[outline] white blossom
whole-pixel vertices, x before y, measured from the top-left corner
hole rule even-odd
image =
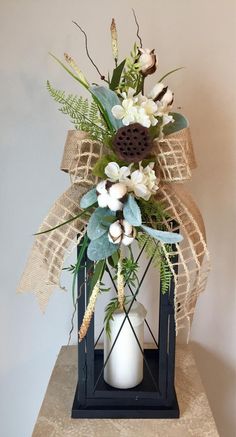
[[[114,182],[119,181],[121,182],[126,180],[126,179],[130,174],[130,167],[123,166],[121,167],[115,162],[110,162],[105,168],[105,173],[109,179],[109,180]]]
[[[140,93],[134,97],[135,90],[130,87],[127,93],[122,93],[123,100],[121,105],[115,105],[112,109],[112,113],[116,119],[120,119],[125,126],[136,122],[147,128],[151,126],[155,126],[158,121],[156,118],[158,111],[158,106],[153,100],[148,98],[144,96]]]
[[[154,169],[154,163],[151,163],[144,168],[143,169],[142,165],[139,166],[139,170],[135,170],[135,171],[131,173],[130,179],[127,180],[128,191],[134,192],[135,196],[138,198],[142,198],[145,200],[149,200],[152,194],[155,194],[158,188],[157,182],[157,178]]]

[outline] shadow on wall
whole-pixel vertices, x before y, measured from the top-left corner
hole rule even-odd
[[[220,436],[225,437],[232,437],[235,433],[234,429],[235,425],[234,421],[235,417],[233,410],[233,400],[235,387],[236,375],[236,369],[229,366],[227,362],[223,360],[213,352],[208,350],[196,342],[191,342],[191,346],[194,354],[204,387],[205,387],[209,401],[216,423]],[[226,424],[223,429],[222,424]],[[230,404],[232,408],[229,408]]]

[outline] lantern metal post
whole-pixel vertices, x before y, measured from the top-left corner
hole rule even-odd
[[[179,409],[174,386],[175,364],[175,332],[174,309],[174,296],[175,284],[172,276],[169,291],[163,295],[160,291],[159,318],[159,329],[158,340],[156,340],[147,321],[145,323],[154,341],[156,347],[152,349],[145,349],[139,352],[143,354],[144,364],[144,377],[142,382],[137,386],[131,389],[119,389],[111,387],[103,380],[103,371],[106,364],[103,360],[103,349],[98,347],[103,330],[95,342],[94,335],[94,317],[92,320],[87,335],[83,341],[78,344],[78,381],[72,411],[72,418],[179,418]],[[78,327],[82,323],[84,312],[87,305],[89,292],[89,277],[88,272],[94,264],[85,255],[78,275]],[[150,259],[140,281],[141,286],[149,268],[151,261]],[[127,320],[135,336],[135,333],[129,320],[129,309],[125,312],[124,321]],[[130,288],[133,302],[136,298],[138,290],[134,291]],[[172,260],[174,271],[177,267],[177,255]],[[112,276],[108,270],[111,280]]]

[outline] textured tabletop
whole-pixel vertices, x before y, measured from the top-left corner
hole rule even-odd
[[[208,402],[205,392],[200,379],[192,353],[189,346],[178,346],[176,361],[176,389],[180,410],[180,419],[86,419],[70,419],[72,404],[77,381],[77,351],[76,346],[63,346],[60,352],[53,371],[47,390],[33,433],[32,437],[154,437],[185,437],[189,436],[202,437],[207,436],[211,437],[219,436],[215,424]]]

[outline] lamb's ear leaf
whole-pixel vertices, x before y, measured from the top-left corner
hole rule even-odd
[[[117,251],[118,247],[118,246],[112,243],[108,240],[108,234],[107,232],[100,237],[90,242],[90,243],[87,250],[87,254],[88,258],[92,261],[99,261],[99,260],[107,258]]]
[[[109,120],[110,125],[116,130],[123,126],[122,122],[114,117],[111,111],[113,106],[118,105],[120,105],[120,101],[116,93],[110,89],[103,86],[93,86],[89,89],[92,94],[100,103],[105,111],[107,116]]]
[[[93,213],[90,218],[87,227],[87,234],[90,240],[94,240],[97,239],[107,232],[107,228],[103,225],[103,221],[106,216],[110,216],[114,214],[107,208],[102,208],[98,207]]]
[[[84,209],[89,207],[96,203],[97,199],[96,188],[93,188],[83,195],[80,201],[80,207]]]
[[[163,132],[165,136],[169,135],[175,132],[177,132],[189,126],[189,122],[188,121],[182,114],[178,113],[169,113],[169,115],[172,115],[174,119],[174,122],[171,122],[164,126],[163,128]]]
[[[156,230],[147,226],[143,225],[141,225],[141,228],[149,235],[153,238],[158,240],[164,243],[169,244],[173,244],[181,242],[183,239],[182,235],[177,233],[164,231]]]
[[[130,195],[129,194],[128,199],[124,206],[123,213],[125,220],[127,220],[128,223],[133,226],[140,226],[142,222],[141,213],[141,211],[137,203],[132,195]]]

